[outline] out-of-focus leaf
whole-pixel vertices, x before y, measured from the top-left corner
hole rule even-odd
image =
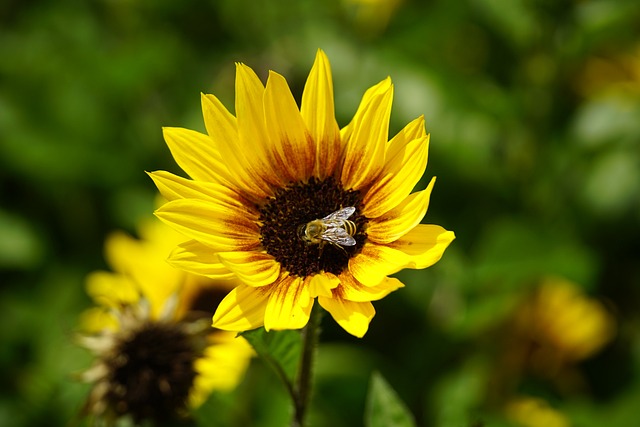
[[[353,345],[354,341],[346,342],[339,342],[331,340],[321,342],[314,365],[313,374],[314,378],[312,400],[308,421],[309,426],[319,426],[346,427],[355,425],[347,420],[357,420],[356,426],[362,422],[365,405],[364,397],[369,387],[371,373],[381,362],[375,353],[365,346],[361,345]],[[340,326],[330,324],[334,319],[328,319],[323,328],[321,339],[331,332],[330,328],[335,328]]]
[[[638,206],[638,196],[640,189],[640,159],[633,153],[637,148],[631,150],[615,150],[602,155],[595,159],[586,180],[583,192],[585,200],[593,211],[603,215],[619,215],[627,210]]]
[[[44,249],[44,245],[42,240],[28,222],[7,212],[0,211],[0,235],[3,237],[0,240],[0,267],[17,268],[33,268],[42,258]]]
[[[633,98],[625,94],[612,94],[583,104],[577,111],[571,127],[571,143],[582,150],[592,150],[611,145],[624,145],[635,147],[637,142],[636,138],[640,129],[640,124],[637,119],[640,112],[640,107]]]
[[[481,287],[483,292],[507,291],[523,285],[542,276],[553,275],[564,276],[588,288],[597,270],[597,262],[589,250],[572,239],[571,235],[561,234],[557,230],[547,229],[536,224],[510,218],[495,221],[492,225],[485,225],[485,232],[476,248],[477,253],[475,286]]]
[[[567,404],[564,408],[567,414],[575,421],[575,425],[587,427],[608,426],[619,426],[632,425],[629,421],[637,418],[638,410],[638,402],[640,398],[640,387],[637,385],[620,394],[616,400],[610,402],[598,404],[592,401],[577,401]]]
[[[596,0],[577,4],[575,15],[579,24],[583,31],[583,34],[593,34],[621,26],[630,19],[630,17],[637,16],[638,7],[637,2],[629,1],[624,1],[612,2],[605,0]]]
[[[495,0],[480,0],[475,2],[481,11],[496,29],[501,32],[505,40],[519,47],[525,46],[533,40],[539,30],[539,26],[536,24],[534,11],[526,1],[518,1],[502,2]]]
[[[478,421],[478,414],[473,412],[482,398],[485,391],[483,388],[487,381],[487,376],[486,366],[478,360],[472,360],[456,370],[450,372],[437,384],[434,403],[435,413],[435,421],[432,425],[436,427],[453,427],[474,425]]]
[[[302,346],[302,342],[300,332],[291,330],[275,331],[267,332],[263,327],[253,330],[244,332],[240,334],[252,345],[258,355],[274,368],[279,374],[283,373],[288,381],[294,381],[296,374]]]
[[[379,372],[375,372],[372,374],[367,401],[367,406],[365,412],[365,426],[370,427],[406,427],[415,426],[414,418],[406,406]]]

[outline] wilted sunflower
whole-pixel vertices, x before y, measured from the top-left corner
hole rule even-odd
[[[107,260],[114,272],[101,271],[92,273],[87,279],[87,291],[97,304],[82,314],[80,343],[92,351],[96,357],[94,365],[80,376],[83,380],[93,384],[86,406],[87,413],[108,425],[121,418],[129,417],[137,424],[147,420],[159,424],[170,419],[186,416],[189,410],[200,405],[213,390],[229,390],[237,385],[249,362],[252,352],[247,342],[231,333],[210,328],[210,318],[216,305],[236,282],[221,279],[217,281],[186,273],[167,264],[166,259],[170,249],[185,239],[155,219],[140,228],[141,241],[120,232],[114,233],[108,238],[105,246]]]
[[[404,268],[426,268],[439,260],[455,234],[436,225],[419,224],[427,210],[434,178],[425,190],[410,194],[426,168],[429,137],[425,131],[423,117],[416,118],[388,142],[388,131],[393,89],[389,78],[367,90],[351,123],[340,130],[335,119],[332,80],[328,58],[319,50],[303,92],[301,109],[297,105],[283,76],[271,71],[265,88],[251,68],[237,64],[235,117],[212,95],[201,96],[207,135],[181,128],[164,128],[164,137],[175,159],[192,180],[161,171],[150,174],[163,195],[170,201],[155,212],[159,218],[193,240],[180,245],[169,258],[172,265],[214,278],[233,272],[242,282],[221,302],[212,320],[215,327],[236,332],[263,326],[267,329],[296,329],[306,326],[315,298],[347,332],[362,337],[375,313],[372,302],[403,286],[399,280],[387,276]]]

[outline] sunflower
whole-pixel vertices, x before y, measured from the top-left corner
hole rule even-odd
[[[185,239],[155,219],[140,226],[140,241],[120,232],[113,233],[106,241],[106,258],[114,272],[100,271],[91,273],[87,279],[87,291],[97,304],[83,313],[80,320],[80,344],[91,350],[96,357],[93,366],[81,374],[81,378],[92,385],[86,407],[87,413],[110,425],[120,418],[129,417],[137,424],[148,421],[160,424],[168,419],[186,416],[189,410],[198,407],[213,390],[230,390],[236,386],[248,365],[252,352],[247,342],[230,332],[212,329],[209,320],[213,312],[212,308],[236,283],[222,278],[216,281],[186,273],[167,264],[166,258],[171,248]]]
[[[564,365],[570,365],[590,357],[599,351],[613,339],[616,330],[614,318],[602,302],[585,294],[578,285],[565,278],[551,276],[541,280],[532,295],[521,303],[509,325],[514,328],[515,336],[525,343],[526,355],[533,368],[542,372],[555,373]],[[512,350],[509,354],[518,354]]]
[[[437,225],[419,224],[426,212],[435,177],[423,191],[411,192],[426,168],[429,137],[425,132],[423,116],[414,120],[389,141],[388,132],[393,86],[389,77],[366,91],[351,123],[340,130],[335,118],[332,79],[329,62],[323,51],[318,52],[298,107],[283,76],[271,71],[265,87],[250,67],[237,63],[235,117],[212,95],[201,95],[206,134],[182,128],[166,128],[162,131],[175,160],[192,179],[186,179],[161,170],[149,174],[168,202],[156,211],[157,217],[191,239],[179,245],[168,259],[176,267],[213,278],[226,277],[230,272],[242,282],[225,297],[214,314],[213,325],[223,330],[242,331],[264,326],[266,330],[297,329],[306,326],[315,300],[349,333],[362,338],[375,312],[372,303],[404,285],[398,279],[387,276],[405,268],[423,269],[438,261],[455,234]]]
[[[567,417],[561,412],[553,408],[544,400],[539,398],[528,396],[517,396],[507,403],[505,410],[505,414],[509,420],[516,426],[523,427],[538,427],[542,426],[549,427],[570,427],[571,423]]]

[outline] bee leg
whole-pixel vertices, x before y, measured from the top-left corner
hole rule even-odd
[[[338,246],[340,249],[348,259],[349,255],[345,248],[340,245],[335,245]]]
[[[322,240],[319,244],[318,253],[318,260],[320,260],[322,255],[325,242],[323,241]]]
[[[339,244],[331,243],[332,246],[337,248],[343,252],[346,257],[349,257],[349,255],[345,248]]]

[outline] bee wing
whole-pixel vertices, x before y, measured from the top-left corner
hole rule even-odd
[[[323,221],[331,221],[335,220],[340,221],[348,219],[355,212],[356,208],[354,207],[345,207],[326,216],[326,217],[322,218]]]
[[[329,227],[321,234],[321,239],[322,239],[331,243],[338,244],[344,246],[353,246],[356,244],[356,240],[352,236],[348,234],[346,230],[341,227]]]

